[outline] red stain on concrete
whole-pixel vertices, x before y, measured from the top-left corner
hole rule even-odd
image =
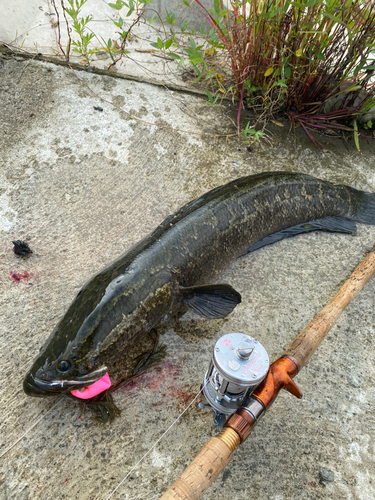
[[[163,395],[174,397],[178,397],[178,389],[173,387],[178,386],[178,380],[181,375],[181,368],[166,360],[162,364],[145,372],[136,379],[128,384],[125,385],[120,389],[125,390],[133,389],[132,390],[140,391],[146,388],[156,392],[162,392]]]
[[[178,390],[178,398],[181,403],[189,403],[193,400],[196,395],[196,394],[191,392],[188,387],[184,389]]]
[[[26,271],[20,272],[20,273],[13,271],[9,271],[9,273],[13,282],[18,283],[22,280],[25,279],[31,278],[31,274]]]
[[[198,385],[194,386],[193,392],[191,386],[184,384],[182,387],[182,366],[173,364],[169,360],[164,360],[162,364],[147,371],[137,378],[121,388],[123,391],[130,390],[140,392],[146,389],[159,394],[166,398],[173,398],[179,410],[184,409],[196,396],[199,389]]]

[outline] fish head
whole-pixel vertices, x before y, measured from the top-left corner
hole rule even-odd
[[[25,393],[30,396],[42,397],[52,395],[68,392],[86,387],[94,383],[103,377],[107,371],[107,366],[95,366],[95,362],[88,363],[87,356],[84,356],[82,346],[78,345],[73,341],[69,341],[63,351],[57,352],[58,342],[47,343],[27,374],[24,379],[23,386]]]
[[[58,323],[41,349],[39,354],[24,378],[23,385],[24,392],[30,396],[43,397],[67,392],[89,386],[104,376],[107,371],[106,366],[97,359],[95,346],[102,340],[95,338],[99,327],[98,322],[103,313],[98,313],[102,308],[102,304],[108,285],[111,281],[105,270],[96,276],[81,289],[65,314]]]
[[[129,271],[109,281],[100,281],[100,274],[80,292],[64,316],[51,334],[24,380],[23,386],[26,393],[31,396],[47,396],[79,389],[93,384],[107,373],[107,364],[111,365],[111,356],[116,357],[126,354],[125,349],[150,330],[150,325],[157,324],[164,315],[170,304],[172,295],[171,285],[163,285],[164,275],[159,279],[153,277],[154,289],[150,290],[143,275],[139,278]],[[97,281],[101,286],[96,286]],[[118,349],[123,345],[123,350]],[[113,353],[108,355],[109,350]]]

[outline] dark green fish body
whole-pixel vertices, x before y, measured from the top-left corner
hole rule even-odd
[[[272,234],[314,220],[336,217],[375,225],[375,195],[358,191],[346,186],[337,186],[299,173],[274,172],[245,177],[213,190],[189,203],[164,221],[156,230],[95,276],[83,287],[49,338],[24,381],[24,390],[31,395],[47,395],[79,388],[92,383],[103,375],[107,369],[111,376],[111,368],[121,356],[125,356],[127,349],[166,318],[180,314],[188,307],[207,317],[225,317],[240,300],[239,295],[228,285],[210,285],[230,263],[255,243]]]

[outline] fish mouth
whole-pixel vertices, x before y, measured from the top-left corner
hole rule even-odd
[[[107,371],[107,367],[103,367],[95,371],[75,378],[71,380],[43,380],[35,377],[30,373],[24,378],[23,386],[25,393],[31,396],[37,396],[54,395],[86,387],[94,383],[103,377]]]

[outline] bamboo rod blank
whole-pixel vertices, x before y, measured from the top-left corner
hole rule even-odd
[[[375,272],[375,245],[364,260],[360,263],[335,296],[295,339],[283,354],[295,360],[300,370],[304,367],[345,308],[371,278]]]

